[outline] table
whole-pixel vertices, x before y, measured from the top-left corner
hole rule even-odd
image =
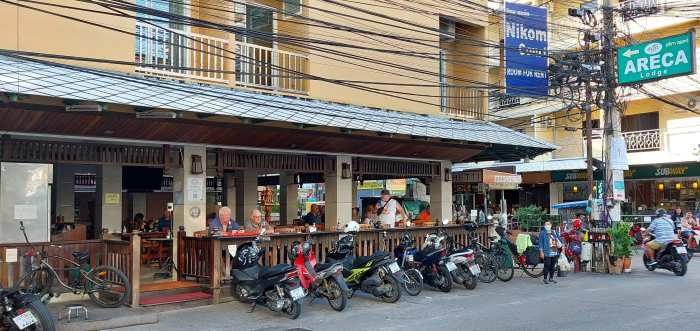
[[[168,258],[167,254],[168,246],[172,247],[173,239],[171,238],[150,238],[148,239],[144,239],[145,241],[149,241],[158,243],[158,248],[159,264],[162,265],[164,261]],[[164,258],[165,255],[165,260]]]

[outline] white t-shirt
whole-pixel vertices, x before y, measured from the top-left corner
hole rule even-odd
[[[391,226],[395,225],[396,219],[396,209],[397,200],[391,199],[385,203],[381,200],[378,204],[378,208],[384,207],[381,214],[377,217],[382,224],[387,224]]]

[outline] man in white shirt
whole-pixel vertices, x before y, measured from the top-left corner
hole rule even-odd
[[[377,207],[377,212],[379,221],[383,224],[387,224],[390,227],[394,227],[396,220],[396,213],[399,212],[403,220],[406,221],[408,220],[408,216],[398,201],[392,198],[389,191],[385,189],[381,191],[380,200]]]

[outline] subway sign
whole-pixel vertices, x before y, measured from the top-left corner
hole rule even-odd
[[[664,79],[678,76],[694,74],[696,70],[695,59],[695,29],[686,33],[662,38],[638,44],[618,48],[617,53],[618,77],[618,84],[632,84]]]
[[[692,177],[700,177],[700,163],[685,163],[683,164],[638,166],[632,167],[628,170],[624,171],[624,179],[658,179],[669,178]],[[587,180],[587,171],[552,171],[551,176],[553,182],[562,182],[583,181]],[[594,180],[604,180],[604,173],[597,169],[594,173]]]

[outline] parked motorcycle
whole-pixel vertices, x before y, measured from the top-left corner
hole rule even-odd
[[[333,309],[337,311],[341,311],[346,307],[349,290],[342,274],[343,268],[342,263],[333,263],[317,264],[313,241],[309,237],[303,242],[295,241],[292,246],[291,258],[299,274],[301,286],[306,290],[306,294],[312,294],[315,298],[325,297]]]
[[[0,288],[0,330],[36,330],[51,331],[55,330],[55,325],[51,315],[45,304],[41,302],[40,298],[34,294],[24,293],[17,290],[6,289]]]
[[[410,267],[418,269],[421,273],[425,282],[443,292],[449,292],[452,287],[452,281],[451,272],[456,270],[457,266],[447,257],[445,244],[446,236],[433,233],[427,235],[424,243],[422,249],[415,254],[413,262],[407,263]]]
[[[360,290],[371,294],[385,302],[389,303],[393,303],[399,300],[401,295],[401,291],[399,283],[395,275],[401,272],[400,267],[388,252],[380,251],[370,256],[355,257],[353,253],[355,242],[355,233],[347,233],[337,241],[335,247],[331,250],[327,256],[327,262],[340,262],[343,266],[343,273],[347,285],[351,291],[351,297],[355,291]]]
[[[669,270],[678,276],[684,276],[687,271],[688,253],[681,240],[677,239],[669,243],[664,247],[656,252],[656,258],[657,264],[651,265],[646,253],[643,257],[643,262],[645,266],[649,271],[653,271],[658,268]],[[652,237],[648,240],[653,240],[653,235]]]
[[[446,243],[447,247],[447,255],[450,261],[455,264],[457,268],[450,273],[453,281],[454,282],[461,284],[467,289],[471,290],[476,288],[477,284],[477,279],[480,273],[480,267],[476,264],[474,251],[463,246],[462,247],[451,238],[445,234],[447,241]]]
[[[414,242],[409,234],[405,233],[399,245],[394,250],[394,254],[403,272],[403,273],[399,279],[407,293],[412,296],[416,296],[420,294],[423,288],[423,277],[418,269],[411,267],[411,265],[414,261],[414,257],[417,251],[413,246]]]
[[[234,257],[231,273],[232,277],[231,294],[236,300],[252,303],[251,311],[255,310],[256,304],[263,304],[271,310],[277,312],[282,312],[292,319],[296,319],[301,314],[301,301],[305,296],[305,290],[300,286],[299,273],[295,267],[289,264],[280,264],[270,267],[262,266],[258,261],[264,255],[265,249],[258,246],[264,238],[262,234],[253,241],[242,245],[234,252],[229,251]]]
[[[686,236],[685,234],[681,234],[681,240],[683,241],[684,245],[687,249],[688,253],[688,260],[691,260],[695,253],[700,252],[700,227],[694,227],[692,231],[690,236]]]

